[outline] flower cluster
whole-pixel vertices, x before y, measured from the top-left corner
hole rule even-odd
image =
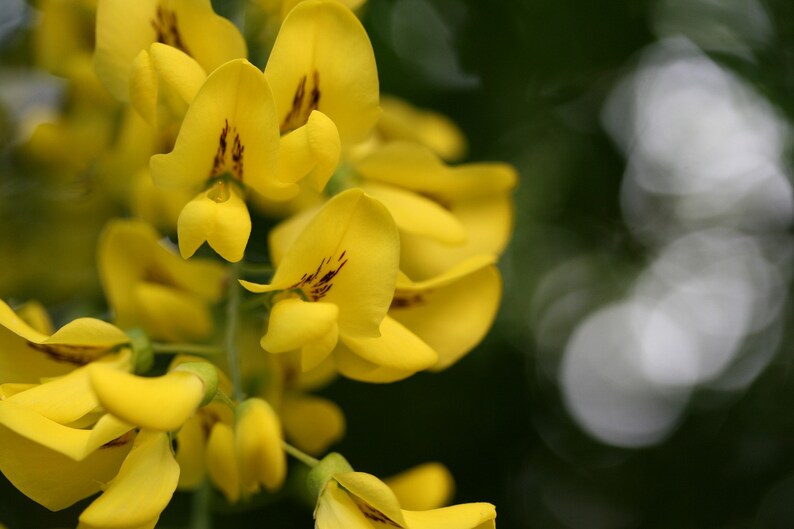
[[[453,164],[463,155],[466,140],[447,118],[380,95],[375,57],[367,34],[354,12],[361,2],[314,0],[253,3],[244,9],[267,22],[243,35],[233,23],[214,12],[209,0],[101,0],[97,2],[44,0],[34,43],[39,65],[66,79],[72,95],[55,122],[38,126],[23,147],[42,167],[59,167],[59,179],[82,179],[91,166],[92,192],[113,206],[93,217],[107,219],[96,249],[97,267],[108,311],[103,318],[76,318],[55,330],[45,310],[34,301],[14,308],[0,301],[0,470],[18,490],[50,510],[60,510],[101,491],[79,517],[80,528],[152,528],[176,490],[197,490],[210,482],[231,504],[280,489],[288,473],[287,454],[312,467],[307,485],[316,497],[316,528],[329,529],[382,527],[471,529],[494,527],[495,509],[487,503],[439,508],[449,500],[452,479],[442,465],[430,464],[385,482],[353,469],[338,453],[316,460],[345,433],[345,415],[335,403],[310,393],[339,375],[364,382],[385,383],[451,367],[482,340],[493,322],[501,297],[501,279],[495,264],[511,234],[514,169],[503,163]],[[269,52],[263,69],[249,62],[248,41]],[[251,236],[255,226],[270,226],[267,242]]]

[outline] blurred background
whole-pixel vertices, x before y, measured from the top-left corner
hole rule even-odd
[[[360,14],[376,51],[382,91],[448,114],[470,139],[466,161],[501,160],[515,164],[522,180],[515,194],[515,235],[501,265],[505,283],[502,310],[486,342],[453,368],[439,375],[419,374],[399,384],[375,387],[341,379],[323,392],[344,408],[348,419],[347,438],[336,447],[358,469],[385,476],[430,459],[446,463],[457,480],[455,502],[486,501],[496,504],[500,529],[794,528],[794,374],[789,299],[792,264],[791,222],[793,217],[791,123],[794,112],[794,4],[789,0],[494,0],[370,0]],[[53,230],[45,200],[21,216],[19,198],[36,186],[0,173],[0,256],[27,250],[35,262],[39,249],[24,249],[29,230]],[[26,291],[69,313],[80,293],[49,291],[46,281],[31,279],[48,267],[80,278],[88,289],[97,287],[91,255],[69,259],[57,250],[77,243],[58,239],[53,258],[26,269],[27,280],[0,263],[0,286],[27,282]],[[217,527],[311,527],[308,509],[296,502],[262,507],[265,511],[218,514]],[[6,70],[20,59],[35,12],[23,1],[1,0],[0,38]],[[44,513],[4,482],[0,488],[0,519],[13,527],[57,526],[75,517],[84,503],[64,515]],[[57,83],[21,84],[0,72],[0,98],[8,124],[33,85],[40,100],[57,97]],[[163,517],[161,527],[173,527],[190,506],[182,496]],[[87,222],[77,233],[91,242],[100,228]]]

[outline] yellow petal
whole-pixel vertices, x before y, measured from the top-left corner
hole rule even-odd
[[[396,142],[382,146],[355,163],[355,171],[367,179],[413,190],[448,201],[480,198],[496,194],[505,194],[517,185],[517,175],[514,167],[503,163],[486,163],[468,164],[455,167],[448,167],[429,149],[420,145],[403,142]]]
[[[205,394],[205,387],[197,375],[183,371],[172,371],[160,377],[145,378],[108,368],[106,366],[93,364],[89,367],[92,385],[102,406],[112,414],[130,423],[154,430],[163,431],[171,431],[180,428],[197,409]]]
[[[341,339],[350,350],[367,361],[386,368],[402,371],[414,372],[426,369],[434,365],[438,359],[437,353],[417,336],[393,318],[386,316],[381,326],[381,336],[374,338],[364,338],[345,336]]]
[[[346,472],[334,474],[334,479],[346,489],[351,495],[365,515],[369,513],[382,515],[402,527],[409,527],[403,517],[397,497],[384,483],[373,475],[361,472]]]
[[[339,307],[338,323],[340,335],[379,336],[379,327],[392,296],[397,272],[396,263],[399,253],[399,238],[392,218],[381,204],[365,195],[362,191],[353,189],[336,195],[320,211],[289,249],[278,267],[270,285],[258,285],[246,282],[241,282],[249,291],[260,292],[296,288],[301,288],[310,300],[332,303]]]
[[[338,325],[335,321],[330,330],[318,339],[304,344],[301,349],[301,370],[305,372],[316,369],[328,359],[330,354],[338,342],[339,336],[339,329]]]
[[[304,125],[312,110],[318,110],[329,117],[336,126],[343,145],[362,141],[369,135],[379,115],[377,70],[371,45],[365,30],[352,12],[338,2],[309,0],[298,4],[286,18],[280,30],[266,65],[265,74],[273,90],[281,129],[283,133]]]
[[[132,435],[124,436],[116,442],[111,442],[95,451],[80,461],[75,460],[36,442],[19,435],[4,426],[0,426],[0,472],[21,492],[38,503],[53,511],[61,510],[88,496],[100,491],[103,486],[115,476],[122,462],[132,447]]]
[[[118,324],[124,327],[142,327],[153,339],[187,341],[206,334],[209,317],[209,304],[219,299],[223,292],[226,271],[220,263],[207,259],[183,260],[172,248],[160,243],[161,236],[149,225],[141,221],[127,220],[115,220],[108,223],[100,239],[98,254],[100,275],[106,295],[113,310]],[[193,322],[187,323],[181,311],[189,303],[194,307],[190,312]],[[173,311],[165,311],[158,305],[164,299],[177,308]],[[200,311],[204,316],[195,316]]]
[[[149,49],[142,50],[133,62],[131,72],[130,98],[133,106],[149,124],[155,127],[162,127],[176,121],[181,121],[189,105],[206,78],[206,73],[194,59],[179,49],[159,43],[153,43]]]
[[[403,511],[406,522],[413,529],[495,529],[496,512],[494,506],[488,503],[470,503],[426,511]]]
[[[205,435],[205,420],[201,413],[197,413],[188,419],[179,431],[176,438],[177,448],[175,458],[180,468],[180,473],[178,485],[178,490],[191,490],[200,486],[204,479],[206,470],[205,455],[206,442]]]
[[[353,499],[332,479],[327,484],[319,499],[315,513],[315,529],[372,529],[373,525],[368,519]]]
[[[285,397],[281,410],[281,416],[285,433],[298,448],[312,455],[319,455],[325,452],[331,444],[341,439],[345,430],[345,420],[343,412],[337,405],[330,401],[322,398],[302,395]]]
[[[65,425],[76,421],[98,407],[99,403],[92,391],[87,367],[81,367],[61,377],[49,380],[42,384],[35,385],[29,389],[8,396],[5,400],[18,404],[54,421]],[[128,369],[130,365],[130,355],[128,351],[118,355],[109,355],[100,360],[115,369]]]
[[[479,343],[489,330],[497,313],[501,299],[502,283],[498,270],[495,266],[487,264],[492,258],[475,258],[442,275],[412,286],[404,284],[396,290],[389,315],[414,333],[438,353],[438,362],[432,369],[436,371],[449,367]]]
[[[39,382],[41,378],[59,376],[87,363],[128,342],[129,338],[119,329],[105,322],[87,318],[83,318],[72,321],[51,336],[38,332],[17,315],[8,305],[0,300],[0,383],[30,383]]]
[[[42,334],[52,334],[55,330],[49,315],[43,305],[36,301],[28,301],[16,310],[17,315],[31,327]]]
[[[134,2],[123,0],[101,0],[97,5],[96,48],[94,59],[97,74],[116,99],[127,102],[129,98],[129,82],[132,64],[136,56],[154,42],[160,42],[179,49],[194,58],[205,71],[210,72],[227,61],[247,55],[245,43],[239,32],[231,22],[214,14],[209,0],[173,0],[166,3],[158,0],[138,0]]]
[[[271,311],[267,331],[261,341],[262,347],[267,351],[273,353],[282,353],[297,349],[306,344],[320,339],[328,333],[336,325],[339,309],[335,304],[318,302],[319,303],[306,302],[299,299],[292,298],[277,302]],[[328,348],[326,355],[330,352],[335,343]]]
[[[200,340],[207,337],[214,328],[209,308],[198,296],[159,284],[142,281],[135,286],[134,296],[141,307],[147,307],[142,313],[145,328],[154,336],[167,341],[194,340]]]
[[[388,142],[404,140],[419,143],[428,147],[444,159],[452,161],[460,159],[466,151],[466,139],[458,127],[450,119],[443,115],[435,112],[413,107],[406,102],[395,97],[387,96],[381,96],[381,105],[383,109],[383,113],[377,125],[378,134]]]
[[[447,504],[452,497],[454,486],[454,480],[448,469],[440,463],[425,463],[384,480],[387,485],[394,493],[403,509],[422,511],[439,508]]]
[[[466,232],[462,224],[448,211],[435,202],[410,191],[375,183],[366,183],[360,187],[369,195],[378,200],[389,210],[400,230],[417,236],[428,237],[435,239],[442,243],[458,245],[466,241]]]
[[[185,206],[178,220],[178,232],[180,252],[185,259],[190,258],[205,241],[225,259],[231,262],[241,261],[251,230],[251,219],[245,202],[234,187],[224,182],[216,182],[209,190],[201,193]]]
[[[88,506],[79,517],[80,523],[91,527],[114,528],[127,528],[145,524],[157,519],[171,499],[179,478],[179,467],[172,454],[170,441],[166,433],[142,430],[136,438],[132,449],[117,474],[103,494]]]
[[[7,401],[0,401],[0,425],[17,434],[74,460],[79,462],[99,447],[117,438],[131,430],[133,426],[122,422],[110,415],[103,416],[91,430],[72,428],[60,424],[16,403]]]
[[[406,378],[414,374],[414,371],[397,370],[384,367],[366,360],[352,351],[341,342],[334,351],[333,360],[337,370],[343,375],[348,378],[364,382],[377,383],[388,383],[398,381]]]
[[[279,419],[269,404],[261,399],[253,398],[246,401],[238,407],[238,415],[235,431],[235,445],[242,488],[249,493],[259,490],[260,483],[271,491],[281,487],[286,475],[286,460],[282,445],[282,434]]]
[[[279,146],[279,133],[272,95],[263,74],[246,60],[238,59],[227,63],[211,73],[194,98],[185,116],[172,152],[153,156],[150,161],[151,174],[156,184],[164,188],[196,189],[202,187],[208,179],[227,174],[267,197],[278,199],[290,198],[299,191],[297,185],[281,183],[276,178],[277,161]]]
[[[321,191],[336,169],[341,151],[341,146],[337,129],[334,123],[324,113],[314,110],[310,115],[306,124],[282,136],[280,142],[278,173],[278,179],[287,182],[296,182],[305,177],[315,191]]]
[[[210,476],[213,482],[223,493],[229,503],[236,503],[240,498],[240,479],[237,460],[235,456],[235,445],[234,432],[230,426],[218,421],[212,428],[208,442],[206,455],[207,467]]]
[[[320,208],[310,208],[293,215],[281,222],[269,232],[268,237],[269,252],[272,260],[275,265],[279,265],[282,261],[288,249],[306,228],[312,220],[317,214]]]
[[[415,279],[425,279],[442,273],[465,260],[477,255],[484,254],[500,255],[509,241],[512,231],[514,212],[512,200],[508,195],[495,195],[475,200],[468,200],[451,204],[449,209],[463,225],[467,233],[467,241],[461,246],[448,246],[427,238],[404,233],[401,239],[402,247],[400,268],[411,277]]]

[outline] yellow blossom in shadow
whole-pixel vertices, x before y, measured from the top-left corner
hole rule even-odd
[[[100,239],[98,251],[99,271],[108,301],[114,312],[117,325],[126,328],[141,327],[153,338],[172,341],[204,339],[214,330],[210,308],[222,295],[225,276],[224,268],[216,262],[199,259],[187,262],[160,241],[161,237],[152,227],[142,221],[128,220],[114,220],[107,225]]]

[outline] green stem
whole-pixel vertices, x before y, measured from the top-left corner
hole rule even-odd
[[[282,440],[282,445],[286,453],[287,453],[301,462],[310,467],[315,467],[320,461]]]
[[[176,353],[195,354],[205,356],[218,355],[224,352],[222,348],[215,346],[197,344],[177,343],[173,344],[169,343],[161,343],[153,342],[151,345],[155,354]]]
[[[209,507],[210,497],[210,488],[209,483],[206,479],[193,494],[191,508],[190,529],[212,529],[212,520]]]
[[[237,402],[242,402],[244,398],[240,368],[240,364],[236,344],[240,300],[241,296],[241,287],[238,281],[240,274],[240,263],[233,263],[230,268],[228,294],[226,310],[225,344],[231,379],[234,391],[233,396]]]

